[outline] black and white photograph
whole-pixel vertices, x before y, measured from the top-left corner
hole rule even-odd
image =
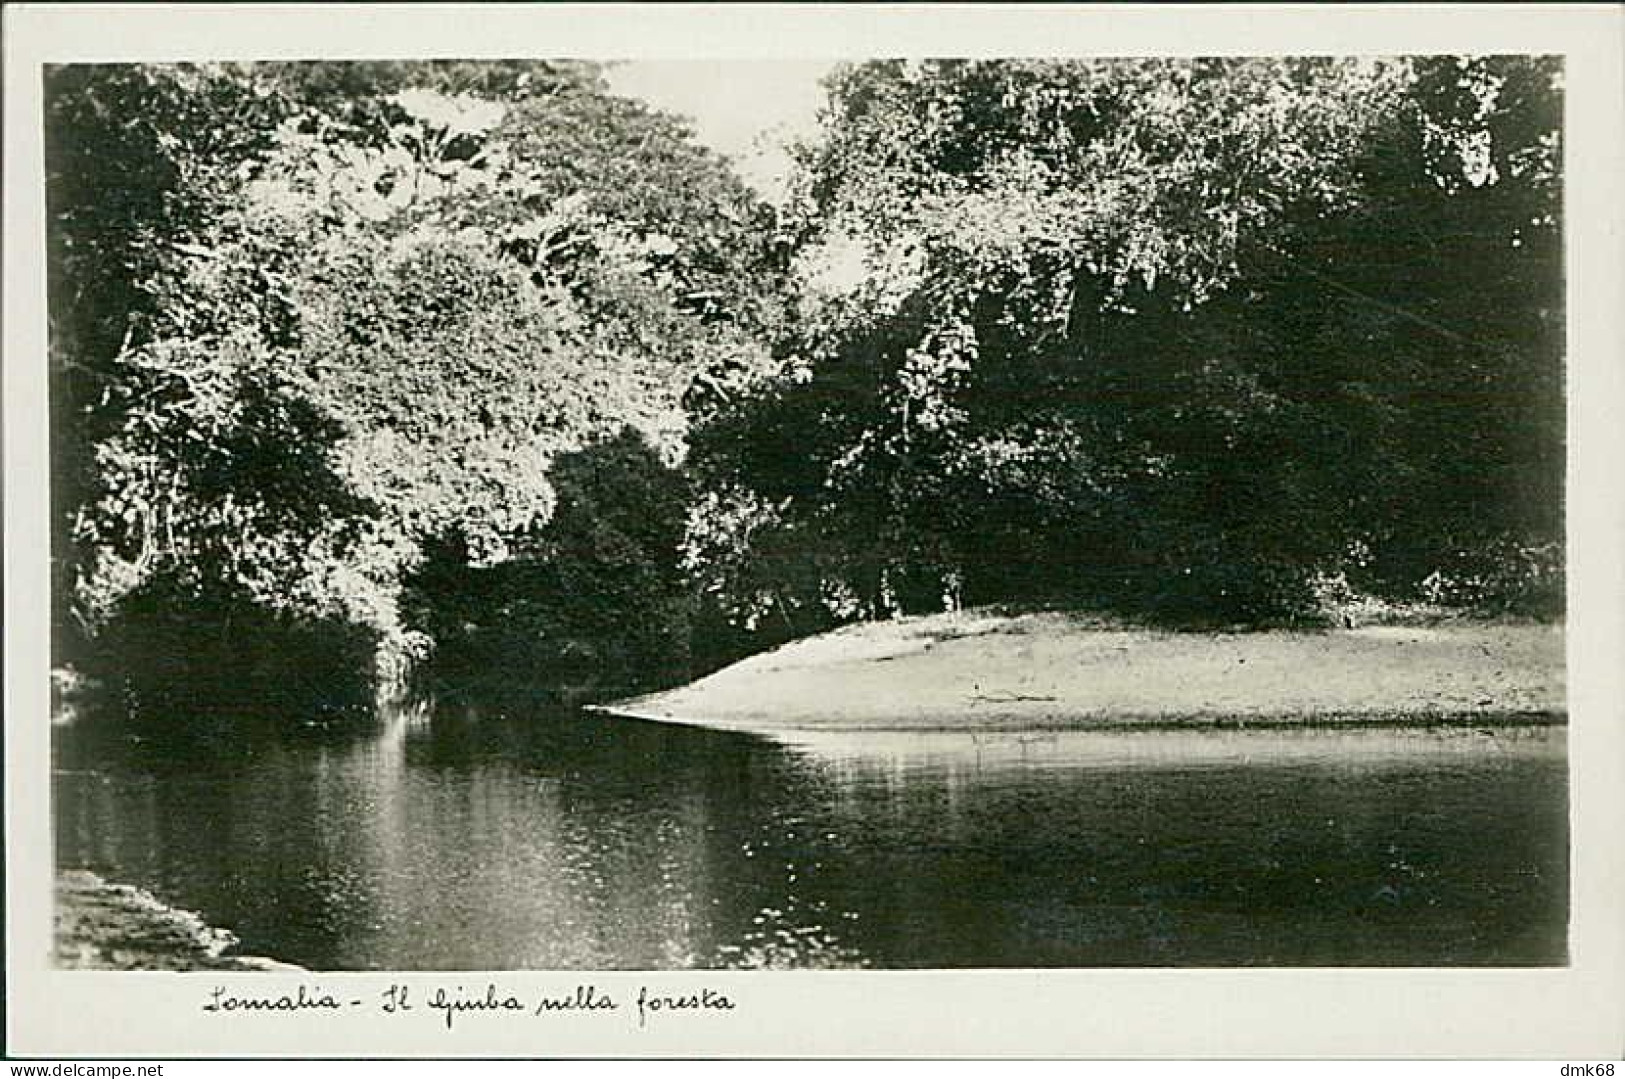
[[[734,1010],[751,977],[804,972],[1566,970],[1574,962],[1575,842],[1571,772],[1572,343],[1566,56],[1539,49],[865,52],[827,58],[585,56],[516,38],[509,54],[243,56],[51,61],[36,66],[41,172],[48,572],[49,716],[11,716],[48,732],[49,971],[191,974],[204,1010],[267,1007],[322,975],[435,972],[474,1013],[501,994],[471,972],[562,972],[555,1009]],[[689,989],[625,989],[586,972],[683,973]]]

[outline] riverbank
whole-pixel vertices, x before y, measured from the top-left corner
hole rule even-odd
[[[851,730],[926,730],[1013,731],[1116,728],[1134,726],[1396,725],[1565,721],[1564,636],[1561,625],[1443,619],[1427,624],[1369,626],[1337,630],[1183,633],[1124,627],[1061,611],[1013,615],[985,611],[967,611],[846,627],[749,658],[688,685],[599,707],[605,715],[766,733]]]
[[[56,880],[53,961],[58,968],[89,970],[152,970],[297,971],[301,968],[260,957],[229,954],[239,941],[230,931],[208,926],[197,914],[167,906],[142,889],[108,882],[85,870],[60,873]]]

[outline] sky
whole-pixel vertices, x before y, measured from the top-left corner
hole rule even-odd
[[[691,118],[697,139],[731,159],[740,175],[768,199],[782,202],[789,159],[783,148],[784,142],[814,133],[817,109],[824,96],[818,82],[834,65],[834,61],[772,60],[634,60],[615,65],[607,73],[612,88],[618,93],[643,99],[659,109]]]

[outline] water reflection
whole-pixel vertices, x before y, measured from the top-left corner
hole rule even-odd
[[[1313,964],[1512,964],[1562,962],[1567,902],[1567,826],[1563,729],[1063,733],[1037,736],[945,734],[811,735],[783,745],[735,734],[546,711],[495,719],[467,711],[399,717],[365,737],[261,741],[212,755],[102,743],[81,731],[64,732],[57,776],[59,861],[141,885],[238,932],[248,949],[312,967],[342,969],[509,969],[866,966],[893,967]]]
[[[1018,768],[1182,769],[1244,765],[1320,764],[1340,768],[1378,767],[1424,759],[1509,757],[1563,760],[1565,741],[1562,728],[1526,725],[1506,727],[1447,727],[1425,728],[1369,727],[1325,728],[1289,727],[1168,729],[1137,727],[1113,730],[976,733],[946,730],[844,732],[811,730],[787,731],[775,737],[782,745],[830,767],[871,767],[881,762],[901,775],[922,771],[961,775]]]

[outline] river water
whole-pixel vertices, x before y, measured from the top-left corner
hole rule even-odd
[[[58,863],[140,886],[241,936],[243,950],[318,969],[443,970],[877,967],[889,968],[1306,965],[1520,965],[1564,963],[1569,893],[1565,732],[1561,727],[1417,730],[825,735],[790,745],[739,734],[549,711],[500,717],[453,710],[393,719],[368,735],[245,739],[209,748],[137,745],[70,728],[58,732],[55,817]]]

